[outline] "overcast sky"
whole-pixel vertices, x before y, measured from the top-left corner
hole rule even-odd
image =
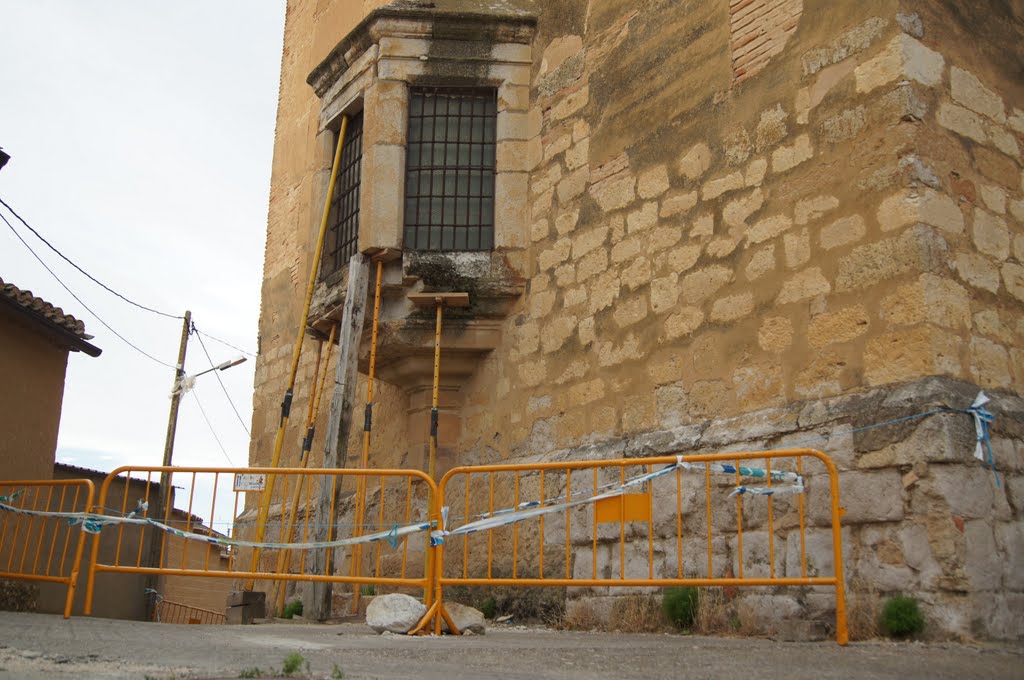
[[[285,0],[0,0],[0,144],[13,158],[0,172],[0,196],[56,247],[98,279],[136,301],[176,315],[189,308],[199,329],[255,353]],[[70,296],[0,221],[0,278],[30,291],[83,320],[103,353],[99,358],[70,354],[57,452],[58,461],[107,471],[123,464],[161,463],[173,372],[130,349]],[[110,326],[146,352],[169,365],[176,361],[181,323],[131,307],[87,280],[12,219],[26,240],[77,296]],[[249,439],[212,373],[198,378],[196,392],[228,454],[222,452],[190,394],[182,402],[174,460],[178,465],[246,465]],[[250,427],[254,360],[219,373],[246,426]],[[210,366],[194,335],[187,351],[186,370],[190,375]],[[215,363],[237,356],[237,351],[206,340]]]

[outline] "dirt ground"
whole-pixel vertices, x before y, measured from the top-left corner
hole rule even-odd
[[[210,678],[277,677],[288,654],[298,653],[305,659],[292,677],[327,678],[460,678],[464,677],[539,678],[732,678],[769,677],[802,678],[918,678],[960,680],[971,678],[1024,678],[1024,644],[976,645],[875,642],[838,647],[834,642],[786,643],[762,639],[565,632],[510,626],[491,628],[485,636],[426,638],[375,634],[363,624],[318,625],[297,623],[242,626],[185,626],[78,617],[66,621],[55,615],[0,612],[0,678]]]

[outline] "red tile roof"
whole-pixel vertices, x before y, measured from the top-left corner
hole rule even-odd
[[[86,334],[84,323],[78,319],[39,297],[33,295],[31,291],[23,290],[12,284],[6,282],[0,277],[0,296],[14,302],[27,311],[39,316],[55,325],[71,332],[84,340],[90,339],[94,336]]]

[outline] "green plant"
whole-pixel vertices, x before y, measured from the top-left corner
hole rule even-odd
[[[894,637],[907,637],[921,632],[924,627],[924,620],[917,601],[914,597],[900,595],[891,598],[885,602],[881,616],[881,626],[888,634]]]
[[[497,603],[495,598],[492,596],[483,600],[480,604],[479,609],[486,619],[494,619],[497,612]]]
[[[287,619],[292,619],[294,616],[303,614],[303,602],[300,600],[294,600],[287,603],[282,611],[282,618]]]
[[[334,680],[344,680],[345,675],[341,668],[335,663],[332,668],[331,678]]]
[[[662,598],[662,609],[667,619],[677,627],[681,629],[687,629],[691,627],[697,618],[698,606],[698,591],[696,587],[687,586],[669,587],[664,590]]]
[[[287,655],[284,660],[282,666],[281,674],[285,676],[290,676],[302,667],[305,661],[305,658],[297,652],[292,652]]]
[[[262,672],[259,668],[253,667],[241,671],[238,677],[241,678],[259,678],[263,676]]]
[[[361,595],[366,596],[375,596],[376,593],[374,584],[365,584],[360,587],[360,591]]]

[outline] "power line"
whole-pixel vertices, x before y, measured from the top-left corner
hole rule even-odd
[[[238,420],[247,434],[251,436],[251,432],[240,415],[219,374],[219,369],[213,372],[218,381],[224,394],[232,408]],[[200,345],[210,364],[211,369],[215,366],[202,338],[202,334],[195,328],[196,336],[200,343]]]
[[[194,388],[190,391],[194,397],[202,415],[211,433],[231,467],[236,467],[231,459],[213,427],[200,401],[195,389]]]
[[[256,358],[255,354],[223,340],[204,332],[203,334],[208,338],[223,345],[240,352],[252,358]],[[197,328],[196,333],[201,332]]]
[[[180,320],[185,318],[181,315],[171,314],[155,309],[134,301],[103,283],[87,272],[60,251],[35,229],[16,211],[5,201],[0,197],[0,204],[7,208],[25,227],[55,253],[90,280],[124,301],[136,307],[164,317]],[[242,353],[255,359],[255,354],[207,333],[206,337]]]
[[[115,330],[100,317],[75,294],[40,257],[22,237],[4,215],[0,211],[0,217],[7,225],[18,239],[29,251],[35,258],[68,293],[99,322],[124,343],[145,357],[165,367],[177,370],[176,366],[165,362],[146,352],[131,342]]]
[[[5,207],[28,229],[40,240],[55,253],[77,270],[99,286],[126,302],[134,306],[149,312],[165,317],[179,320],[184,318],[183,316],[166,313],[136,302],[123,295],[95,278],[66,256],[39,233],[7,203],[0,197],[0,203]]]

